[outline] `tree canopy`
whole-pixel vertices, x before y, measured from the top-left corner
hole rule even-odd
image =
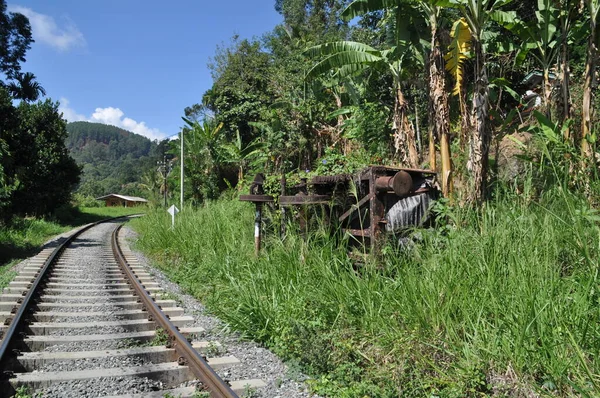
[[[531,2],[500,0],[455,1],[361,0],[275,0],[275,8],[283,17],[283,22],[257,39],[234,37],[229,46],[219,46],[209,66],[213,75],[213,87],[197,96],[200,101],[185,109],[185,116],[198,121],[209,119],[224,126],[219,138],[229,146],[239,137],[242,146],[260,142],[265,149],[264,163],[255,168],[249,162],[241,166],[252,172],[299,173],[323,168],[328,156],[341,156],[349,164],[383,163],[397,166],[430,168],[441,172],[441,184],[445,195],[451,195],[453,184],[461,188],[453,193],[471,202],[483,202],[493,192],[492,185],[499,180],[497,146],[502,139],[518,130],[532,134],[539,123],[527,98],[527,90],[535,89],[544,105],[547,117],[558,126],[569,123],[565,133],[566,144],[581,148],[581,157],[574,161],[582,171],[593,168],[596,136],[591,130],[598,104],[589,95],[597,77],[593,73],[597,59],[596,8],[594,1],[587,1],[578,16],[574,2],[568,0]],[[224,179],[224,168],[215,167],[216,181]],[[543,82],[525,78],[540,72]]]
[[[31,215],[42,216],[51,214],[58,208],[69,203],[72,191],[79,181],[80,169],[69,155],[64,142],[67,136],[66,123],[58,109],[58,103],[49,99],[37,101],[46,94],[32,72],[21,73],[21,67],[25,60],[26,53],[33,41],[30,23],[23,14],[7,12],[6,0],[0,0],[0,223],[7,223],[15,216]]]

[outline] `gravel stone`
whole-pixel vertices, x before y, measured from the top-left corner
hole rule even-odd
[[[110,378],[101,378],[93,380],[81,380],[65,382],[61,382],[43,390],[37,391],[34,396],[36,397],[59,398],[85,398],[100,397],[110,395],[139,394],[141,393],[162,390],[162,383],[145,378],[134,378],[112,377]]]

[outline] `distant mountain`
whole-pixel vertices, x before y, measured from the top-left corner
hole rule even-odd
[[[163,149],[159,143],[142,136],[117,127],[103,124],[84,122],[74,122],[67,125],[68,137],[65,143],[71,155],[83,169],[81,180],[77,192],[82,194],[96,197],[111,193],[118,193],[128,195],[145,196],[144,189],[140,188],[143,173],[153,173],[156,168],[156,162],[162,157]]]

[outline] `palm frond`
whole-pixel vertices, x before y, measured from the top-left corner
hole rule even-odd
[[[382,60],[382,56],[360,51],[343,51],[329,56],[319,62],[307,73],[307,77],[314,77],[332,70],[340,69],[346,67],[346,72],[353,67],[357,70],[365,64],[372,64]]]
[[[382,10],[400,6],[403,4],[403,0],[355,0],[347,6],[345,10],[342,12],[341,17],[345,20],[349,21],[356,17],[366,14],[370,12]]]
[[[353,76],[360,72],[361,72],[369,68],[369,64],[348,64],[350,65],[345,65],[341,67],[337,70],[337,74],[340,78],[344,78]]]
[[[377,53],[377,50],[370,46],[363,43],[351,41],[337,41],[323,44],[311,47],[305,50],[303,53],[309,57],[313,57],[326,56],[336,54],[342,52],[349,51],[364,52]]]

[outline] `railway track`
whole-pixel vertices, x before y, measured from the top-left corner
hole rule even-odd
[[[193,326],[194,317],[185,316],[175,301],[165,296],[161,288],[135,259],[119,235],[121,222],[111,221],[92,225],[75,233],[54,249],[44,250],[34,257],[0,296],[0,332],[2,336],[0,343],[0,398],[24,391],[39,396],[62,397],[72,396],[157,397],[169,396],[182,397],[198,394],[216,397],[236,397],[238,393],[265,385],[261,380],[240,380],[229,383],[222,380],[214,370],[240,362],[234,357],[205,357],[220,343],[196,340],[204,331],[200,326]]]

